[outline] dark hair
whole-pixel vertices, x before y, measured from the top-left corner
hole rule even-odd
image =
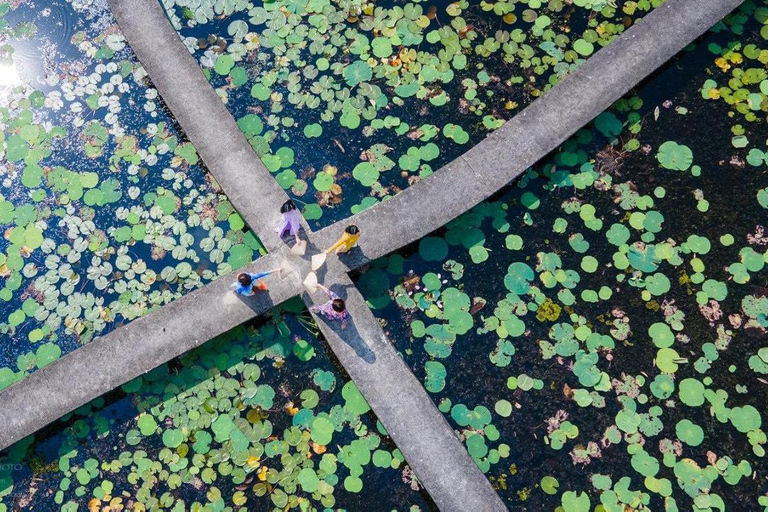
[[[252,284],[252,281],[251,276],[245,273],[240,273],[242,274],[239,274],[237,279],[240,284],[244,286],[248,286]]]
[[[357,226],[355,225],[349,225],[345,230],[346,233],[353,235],[354,235],[360,232]]]
[[[345,301],[339,298],[337,298],[332,301],[332,309],[338,313],[345,311]]]
[[[284,203],[281,207],[280,209],[280,213],[286,213],[292,210],[296,210],[296,207],[292,200],[289,199],[289,200]]]

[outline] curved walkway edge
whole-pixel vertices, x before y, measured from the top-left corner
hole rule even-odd
[[[176,120],[232,203],[250,228],[255,231],[264,246],[271,252],[281,245],[273,230],[276,217],[279,218],[279,206],[289,198],[259,159],[221,99],[204,76],[200,67],[168,20],[158,0],[109,0],[111,10],[129,41],[130,46],[147,72],[150,79]]]
[[[335,284],[329,287],[344,300],[350,316],[346,329],[327,324],[324,319],[315,315],[317,323],[335,355],[350,375],[429,494],[442,511],[502,511],[507,510],[494,489],[469,455],[442,413],[438,410],[422,385],[407,366],[388,339],[360,293],[345,273],[332,274],[330,270],[326,280]],[[306,292],[303,297],[310,306],[313,301]]]
[[[346,221],[332,225],[316,233],[315,240],[322,247],[338,238],[346,225],[355,223],[363,234],[359,242],[360,249],[343,260],[350,271],[370,261],[411,243],[439,228],[495,193],[559,146],[572,135],[741,4],[743,0],[668,0],[665,4],[655,9],[605,47],[594,54],[576,70],[481,142],[431,175],[394,196],[359,213]]]

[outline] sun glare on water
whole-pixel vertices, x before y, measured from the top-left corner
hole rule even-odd
[[[21,79],[16,68],[13,64],[0,64],[0,86],[8,86],[12,87],[21,84]]]

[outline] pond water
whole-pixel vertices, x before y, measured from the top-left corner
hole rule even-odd
[[[768,510],[765,404],[768,400],[768,237],[763,229],[768,219],[768,72],[768,2],[745,2],[739,11],[714,28],[697,45],[599,117],[511,187],[412,246],[373,263],[356,281],[391,339],[466,444],[467,449],[512,510],[587,512],[599,504],[603,510]]]
[[[460,0],[455,2],[328,0],[259,2],[211,0],[161,0],[171,21],[268,169],[295,200],[312,227],[325,226],[354,214],[414,183],[460,155],[548,89],[586,58],[660,4],[661,0],[624,1],[592,0],[530,0],[493,2]]]
[[[319,331],[301,302],[296,298],[259,323],[241,326],[123,386],[122,389],[87,405],[43,431],[20,442],[0,456],[0,511],[21,510],[102,510],[105,506],[113,510],[280,510],[365,509],[367,504],[376,503],[379,510],[436,510],[366,402],[318,337]]]
[[[53,1],[1,3],[0,7],[0,226],[4,234],[0,243],[0,390],[88,341],[257,258],[263,248],[203,168],[192,145],[183,139],[126,43],[104,1]]]

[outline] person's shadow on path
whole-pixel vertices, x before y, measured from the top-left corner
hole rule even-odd
[[[240,294],[236,294],[237,298],[251,309],[258,314],[263,314],[269,311],[275,305],[268,288],[268,290],[258,290],[251,296],[245,296]]]
[[[374,352],[370,350],[357,327],[351,314],[347,317],[346,327],[342,329],[342,322],[338,320],[328,320],[321,313],[316,313],[318,318],[318,322],[323,324],[356,352],[357,356],[367,363],[372,364],[377,360]],[[335,284],[328,287],[341,298],[346,301],[347,297],[346,286]],[[308,296],[308,292],[304,292],[304,296]]]
[[[318,313],[318,323],[323,323],[356,352],[356,354],[368,364],[372,364],[376,361],[376,357],[365,342],[351,315],[347,319],[346,328],[342,329],[340,321],[328,320]],[[319,284],[325,284],[325,279],[328,274],[328,266],[335,266],[341,263],[349,268],[354,268],[359,265],[358,261],[363,262],[367,260],[359,245],[355,247],[348,252],[337,254],[333,253],[328,254],[326,260],[322,266],[314,271]],[[267,296],[268,291],[257,293],[256,297],[241,297],[254,311],[258,311],[262,308],[267,308],[273,305],[271,298]],[[317,246],[310,238],[307,242],[306,253],[302,256],[295,255],[294,258],[301,258],[309,263],[313,255],[321,253],[325,249]],[[347,286],[331,282],[328,286],[342,299],[347,300]],[[301,295],[305,302],[312,303],[311,298],[306,290]],[[338,262],[331,260],[338,257]]]
[[[346,343],[355,350],[356,354],[368,364],[373,364],[376,360],[376,356],[367,345],[358,330],[352,317],[350,316],[347,321],[346,328],[342,329],[340,323],[337,327],[331,326],[336,334]]]

